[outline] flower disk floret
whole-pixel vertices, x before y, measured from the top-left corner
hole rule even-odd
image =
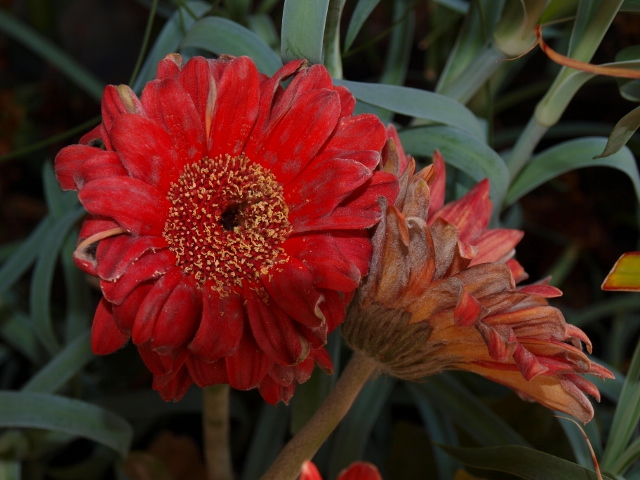
[[[81,229],[75,260],[80,269],[99,278],[103,297],[94,316],[91,345],[97,354],[110,354],[131,339],[154,377],[153,386],[165,400],[180,399],[193,382],[201,387],[223,383],[242,390],[257,388],[268,402],[289,401],[297,384],[307,381],[315,365],[330,373],[333,367],[324,346],[328,334],[343,321],[346,307],[369,266],[372,249],[367,229],[380,221],[379,196],[395,198],[398,186],[395,176],[377,169],[387,133],[375,115],[353,115],[355,100],[344,87],[335,87],[323,66],[309,66],[302,60],[287,63],[271,77],[259,73],[250,58],[223,56],[212,61],[196,56],[183,65],[181,56],[173,53],[159,63],[156,78],[146,85],[139,99],[128,86],[107,86],[102,101],[102,123],[74,145],[64,148],[56,157],[56,173],[62,188],[79,191],[79,199],[89,213]]]

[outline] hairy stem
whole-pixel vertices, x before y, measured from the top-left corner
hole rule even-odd
[[[294,480],[298,477],[303,461],[312,458],[323,443],[346,414],[369,377],[376,371],[377,365],[373,360],[362,354],[355,352],[335,386],[327,398],[306,425],[291,439],[278,456],[273,464],[261,479],[264,480]]]
[[[233,474],[229,444],[229,385],[215,385],[203,389],[203,427],[205,456],[207,468],[208,480],[233,480]]]

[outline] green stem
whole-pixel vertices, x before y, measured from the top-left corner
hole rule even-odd
[[[233,480],[233,474],[229,444],[229,385],[216,385],[203,388],[203,427],[205,458],[206,459],[208,480]]]
[[[311,459],[348,411],[367,380],[378,369],[375,361],[361,353],[355,352],[332,391],[309,421],[290,441],[280,453],[272,465],[262,478],[262,480],[294,480],[299,476],[301,467],[304,460]]]
[[[330,0],[328,7],[324,35],[324,64],[332,77],[339,79],[343,78],[342,60],[340,50],[340,23],[342,11],[346,0]]]
[[[451,83],[443,88],[439,93],[454,99],[463,104],[466,104],[495,72],[500,66],[505,58],[505,55],[494,46],[493,43],[488,43],[479,51],[476,57],[465,70],[464,74],[460,75]]]
[[[534,150],[549,128],[549,126],[539,123],[535,117],[531,117],[527,125],[520,135],[516,143],[507,160],[507,164],[510,174],[512,181],[522,169],[530,158]]]

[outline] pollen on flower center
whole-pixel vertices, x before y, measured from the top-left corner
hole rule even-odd
[[[192,275],[202,284],[209,282],[214,289],[222,291],[229,286],[241,286],[244,281],[255,282],[275,265],[288,259],[281,246],[291,229],[288,219],[288,208],[284,200],[282,188],[270,171],[251,161],[243,155],[233,157],[226,155],[212,159],[206,157],[196,163],[187,165],[179,179],[170,186],[168,198],[172,205],[169,211],[163,234],[176,258],[176,263],[185,274]]]

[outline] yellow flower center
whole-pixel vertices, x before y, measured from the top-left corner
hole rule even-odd
[[[176,264],[185,274],[192,275],[202,284],[209,282],[212,288],[221,292],[229,286],[242,286],[243,281],[256,282],[274,266],[287,260],[282,245],[291,229],[288,219],[288,208],[284,200],[282,187],[270,171],[251,161],[244,155],[232,157],[227,155],[213,159],[206,157],[196,163],[187,165],[179,179],[170,186],[168,198],[172,205],[169,211],[163,234],[171,250],[176,256]]]

